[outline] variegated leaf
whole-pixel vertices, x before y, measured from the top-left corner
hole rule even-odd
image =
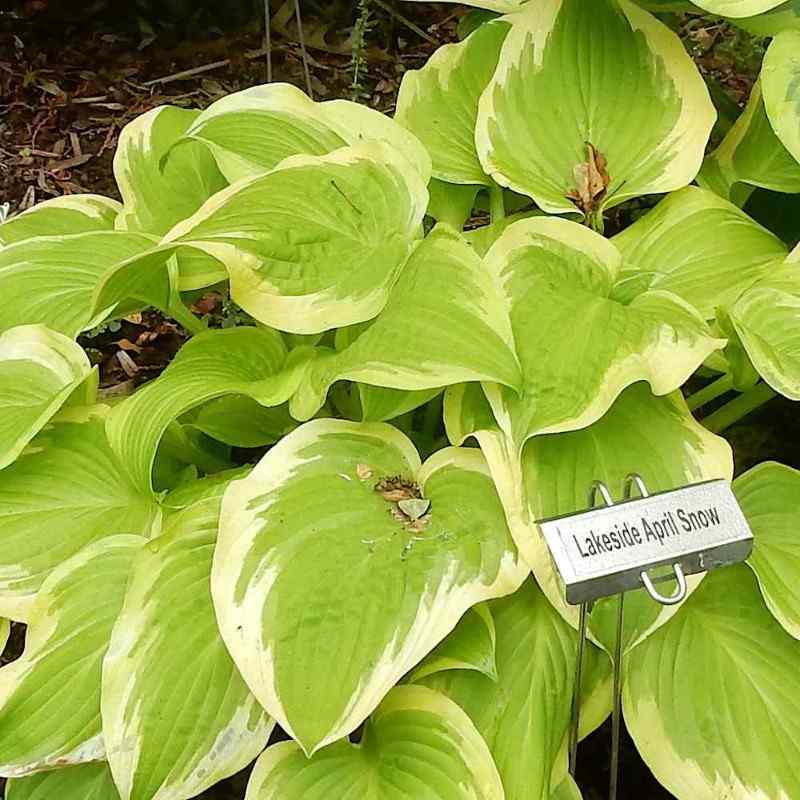
[[[420,142],[386,116],[366,106],[345,100],[316,103],[294,86],[282,82],[249,88],[223,97],[199,114],[186,131],[186,138],[205,144],[217,160],[220,169],[231,182],[270,171],[286,158],[297,155],[322,156],[342,147],[370,140],[385,141],[417,169],[426,184],[431,172],[430,157]]]
[[[438,389],[446,385],[468,381],[488,380],[515,388],[521,383],[519,364],[512,348],[512,336],[507,313],[497,287],[479,259],[459,234],[441,225],[418,246],[391,292],[386,306],[377,318],[361,330],[340,331],[337,337],[337,352],[329,351],[321,354],[311,362],[291,406],[293,416],[305,420],[314,415],[323,404],[330,386],[338,380],[350,380],[386,388],[418,391]]]
[[[220,498],[197,502],[172,517],[163,534],[147,543],[134,560],[124,606],[114,627],[104,663],[101,707],[107,755],[122,800],[177,800],[192,797],[248,765],[266,746],[273,724],[246,687],[220,637],[211,600],[209,578],[218,525]]]
[[[116,217],[123,207],[116,201],[99,195],[89,194],[77,194],[53,198],[37,204],[0,225],[0,248],[24,240],[42,236],[58,236],[99,231],[108,231],[113,230]]]
[[[800,471],[774,462],[764,462],[738,478],[733,485],[736,495],[754,534],[754,550],[748,562],[756,575],[766,604],[781,626],[796,639],[800,639],[800,582],[798,572],[800,565],[800,537],[797,530],[797,522],[800,517]]]
[[[400,153],[381,142],[370,142],[322,156],[295,156],[268,173],[242,180],[214,196],[197,213],[168,232],[163,246],[190,245],[219,259],[230,273],[232,298],[257,320],[282,330],[297,333],[314,333],[371,319],[385,306],[389,291],[419,235],[428,200],[425,183],[418,172]]]
[[[103,759],[105,751],[101,729],[100,710],[101,667],[113,625],[122,605],[132,559],[145,540],[139,536],[121,535],[106,537],[89,545],[59,565],[44,582],[29,615],[25,649],[21,657],[0,670],[0,775],[7,777],[23,776],[45,769]]]
[[[627,0],[595,0],[588,15],[583,0],[547,0],[528,3],[516,14],[506,18],[512,26],[503,46],[497,70],[481,99],[476,134],[477,150],[485,171],[496,181],[534,199],[539,207],[551,213],[595,213],[642,194],[671,191],[688,185],[698,173],[716,113],[704,83],[676,34],[650,14]],[[606,162],[607,177],[591,175],[590,153],[597,154],[597,162]],[[586,201],[569,199],[573,193],[590,195]],[[603,52],[603,59],[583,57],[589,52]]]
[[[0,550],[0,614],[26,622],[32,613],[36,595],[45,579],[60,565],[87,545],[116,533],[150,534],[160,515],[151,495],[139,492],[127,478],[122,465],[113,454],[106,438],[104,419],[91,418],[84,423],[60,422],[33,440],[26,452],[2,472],[0,480],[0,524],[3,530],[3,546]]]
[[[322,800],[351,797],[361,800],[405,800],[412,796],[417,800],[504,800],[503,788],[487,746],[467,716],[456,704],[432,690],[419,686],[402,686],[394,689],[375,712],[366,726],[361,744],[355,745],[341,740],[308,759],[297,744],[288,742],[272,746],[259,758],[248,785],[246,800]]]
[[[0,334],[0,469],[5,468],[15,460],[34,436],[40,431],[83,382],[88,380],[92,374],[92,369],[88,358],[81,347],[72,340],[41,325],[17,326]]]
[[[222,635],[247,683],[262,704],[309,754],[357,729],[391,687],[454,628],[464,612],[475,603],[514,591],[528,573],[516,554],[486,464],[477,450],[445,449],[421,466],[415,447],[403,434],[387,425],[320,420],[305,424],[273,447],[246,479],[233,483],[225,494],[212,573],[212,592]],[[427,504],[420,514],[400,503],[416,498]]]

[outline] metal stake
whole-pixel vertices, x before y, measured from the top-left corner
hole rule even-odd
[[[590,604],[584,603],[580,605],[579,628],[579,634],[571,709],[571,718],[569,740],[569,773],[574,778],[576,774],[577,764],[577,749],[579,740],[580,720],[580,697],[582,681],[582,673],[587,635],[588,617],[590,610]],[[602,481],[595,481],[591,487],[589,495],[589,507],[597,507],[597,495],[600,494],[605,506],[615,505],[607,486]]]

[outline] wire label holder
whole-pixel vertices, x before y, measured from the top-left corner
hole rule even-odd
[[[569,769],[573,778],[576,770],[580,720],[580,690],[589,616],[595,600],[616,596],[618,605],[614,654],[612,734],[609,799],[616,800],[619,770],[624,612],[624,592],[643,588],[660,605],[680,604],[688,594],[687,576],[745,560],[752,553],[753,535],[727,480],[713,480],[651,495],[640,475],[632,474],[625,477],[623,501],[615,503],[607,486],[596,480],[589,489],[589,510],[539,521],[540,527],[563,585],[567,603],[580,606],[578,643],[569,738]],[[674,591],[663,595],[655,586],[665,581],[674,581]]]

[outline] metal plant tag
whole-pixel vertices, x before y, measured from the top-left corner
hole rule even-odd
[[[673,575],[652,578],[647,573],[659,567],[672,565],[675,575],[697,573],[745,560],[752,552],[752,533],[728,482],[724,480],[715,480],[539,522],[540,526],[565,587],[567,603],[576,605],[645,586],[653,595],[652,584]]]

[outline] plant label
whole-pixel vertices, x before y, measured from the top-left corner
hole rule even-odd
[[[642,574],[679,564],[685,574],[698,573],[745,560],[752,551],[752,533],[727,480],[715,480],[539,522],[557,569],[564,583],[568,604],[579,604],[642,587]],[[650,575],[653,582],[665,580],[673,574],[670,568],[668,575]]]

